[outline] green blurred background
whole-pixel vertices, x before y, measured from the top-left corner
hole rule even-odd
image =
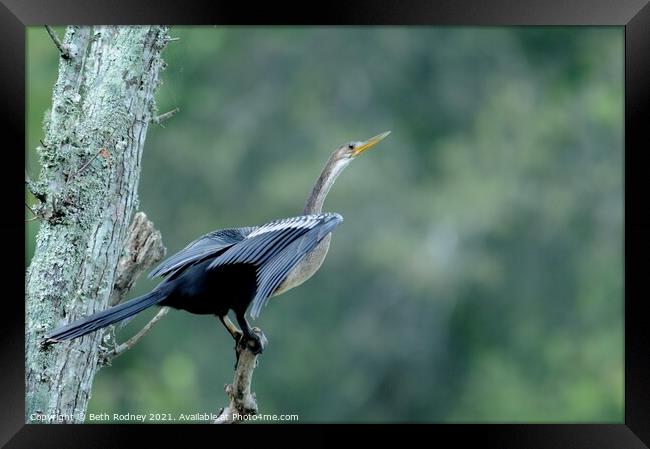
[[[352,164],[339,178],[324,207],[344,215],[323,268],[307,283],[271,301],[257,322],[271,341],[253,378],[261,413],[299,413],[301,422],[623,422],[623,28],[549,27],[521,28],[327,27],[308,28],[174,27],[170,35],[181,38],[164,51],[167,67],[157,99],[160,113],[179,106],[181,113],[161,126],[150,126],[143,155],[139,204],[161,231],[170,255],[204,232],[219,228],[260,224],[272,219],[299,214],[311,187],[330,152],[340,144],[392,130],[390,137]],[[214,412],[226,403],[222,385],[232,380],[234,359],[231,338],[215,318],[172,311],[143,341],[96,376],[89,413],[179,413]],[[57,54],[43,27],[27,30],[28,139],[27,160],[32,177],[39,171],[36,151],[57,70]],[[156,311],[150,309],[116,332],[120,341],[137,332]],[[30,222],[26,247],[30,261],[38,222]],[[131,295],[147,292],[156,283],[141,278]]]

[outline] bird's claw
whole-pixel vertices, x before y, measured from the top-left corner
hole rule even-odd
[[[251,350],[254,354],[261,354],[264,350],[268,342],[263,332],[258,327],[254,327],[250,330],[252,330],[254,337],[255,338],[249,339],[248,345]]]
[[[268,342],[265,336],[261,330],[257,327],[253,327],[249,335],[242,334],[238,341],[237,345],[239,350],[247,349],[251,351],[255,355],[261,354],[264,350]]]
[[[236,339],[235,352],[236,356],[235,369],[236,370],[238,365],[241,353],[245,350],[248,350],[255,355],[261,354],[264,350],[268,342],[262,331],[258,327],[254,327],[250,329],[250,331],[245,333],[240,331],[241,335]]]
[[[244,335],[242,331],[238,329],[236,329],[232,335],[234,339],[236,344],[240,344],[239,343],[242,339]]]

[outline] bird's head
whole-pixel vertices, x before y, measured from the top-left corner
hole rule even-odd
[[[343,160],[348,162],[354,159],[364,152],[373,147],[391,133],[387,131],[371,138],[365,141],[354,141],[346,143],[337,149],[334,154],[334,159],[339,160]]]
[[[374,146],[391,133],[387,131],[371,138],[365,141],[358,141],[348,142],[334,151],[322,171],[314,186],[304,209],[304,214],[312,214],[321,212],[324,200],[337,177],[350,162],[361,154]]]

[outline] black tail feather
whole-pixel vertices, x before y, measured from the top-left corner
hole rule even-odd
[[[157,289],[147,294],[117,305],[54,330],[45,335],[44,339],[44,343],[54,343],[62,341],[71,340],[82,336],[107,326],[126,319],[163,300],[168,295],[161,289]]]

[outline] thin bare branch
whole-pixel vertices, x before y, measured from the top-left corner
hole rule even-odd
[[[61,41],[56,33],[52,27],[45,25],[45,27],[52,40],[59,51],[60,55],[65,59],[70,59],[71,55],[69,50]]]
[[[38,216],[34,210],[25,202],[25,205],[28,209],[34,216],[38,217]]]
[[[165,121],[169,119],[178,113],[180,109],[176,106],[175,108],[165,113],[152,118],[152,122],[156,124],[160,124]]]
[[[33,209],[33,208],[29,206],[30,205],[26,202],[25,201],[25,205],[27,208],[34,216],[33,218],[26,220],[25,221],[25,222],[29,222],[33,221],[37,219],[40,220],[41,218]]]
[[[103,353],[100,359],[102,364],[109,364],[114,359],[137,344],[153,327],[157,323],[169,312],[169,307],[162,307],[159,311],[139,332],[126,342],[116,346],[112,349]]]

